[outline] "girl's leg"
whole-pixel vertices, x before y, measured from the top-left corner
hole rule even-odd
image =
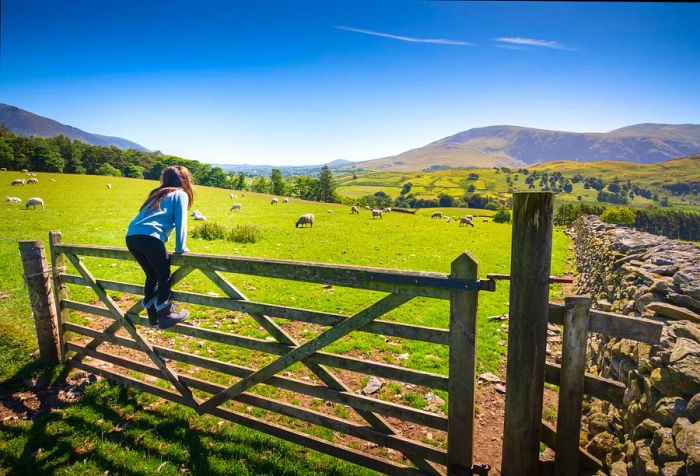
[[[153,238],[143,235],[131,235],[126,238],[127,247],[143,270],[146,276],[146,280],[144,286],[144,298],[143,303],[148,304],[144,307],[149,308],[156,295],[158,287],[158,279],[156,271],[151,265],[146,254],[149,248],[148,243],[144,238]],[[144,240],[146,242],[144,247]]]

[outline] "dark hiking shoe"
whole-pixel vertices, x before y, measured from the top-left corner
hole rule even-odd
[[[153,327],[157,326],[159,321],[158,314],[158,313],[154,304],[147,308],[148,320],[148,324]]]
[[[178,311],[172,301],[168,301],[163,308],[157,310],[158,324],[159,329],[166,329],[178,323],[185,321],[189,315],[188,310],[182,310]]]

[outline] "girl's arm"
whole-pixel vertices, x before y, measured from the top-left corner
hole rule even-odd
[[[188,207],[189,198],[183,191],[175,194],[174,216],[176,237],[176,253],[186,253],[190,251],[186,248],[187,229]]]

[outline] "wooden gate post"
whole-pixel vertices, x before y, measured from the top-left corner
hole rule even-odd
[[[506,476],[516,475],[533,476],[538,475],[541,418],[543,401],[549,292],[553,222],[553,208],[554,194],[550,192],[522,192],[513,194],[513,221],[511,254],[507,381],[502,463],[502,474]]]
[[[30,300],[38,341],[40,359],[45,362],[54,364],[59,362],[59,355],[57,315],[52,292],[48,266],[46,260],[43,242],[39,241],[19,241],[19,248],[24,270],[24,276]]]
[[[476,375],[476,348],[478,292],[461,290],[451,291],[450,306],[449,348],[448,417],[448,476],[462,476],[471,475],[473,452],[474,391]],[[478,264],[466,251],[451,263],[451,278],[457,279],[478,280]]]
[[[63,323],[68,321],[70,316],[69,309],[64,308],[62,302],[68,298],[65,284],[61,282],[59,276],[65,269],[65,259],[63,254],[56,251],[56,246],[62,244],[62,235],[60,231],[49,231],[49,242],[51,257],[55,305],[57,313],[57,333],[59,349],[59,357],[61,362],[65,362],[65,353],[63,332]]]
[[[576,476],[579,472],[579,452],[582,406],[584,394],[584,381],[586,366],[586,350],[591,302],[590,297],[580,296],[565,297],[565,306],[561,371],[559,398],[558,402],[556,452],[555,461],[555,476]]]

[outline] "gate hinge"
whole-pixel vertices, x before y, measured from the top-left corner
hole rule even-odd
[[[478,281],[478,286],[480,291],[487,291],[494,292],[496,288],[496,283],[494,279],[482,279]]]

